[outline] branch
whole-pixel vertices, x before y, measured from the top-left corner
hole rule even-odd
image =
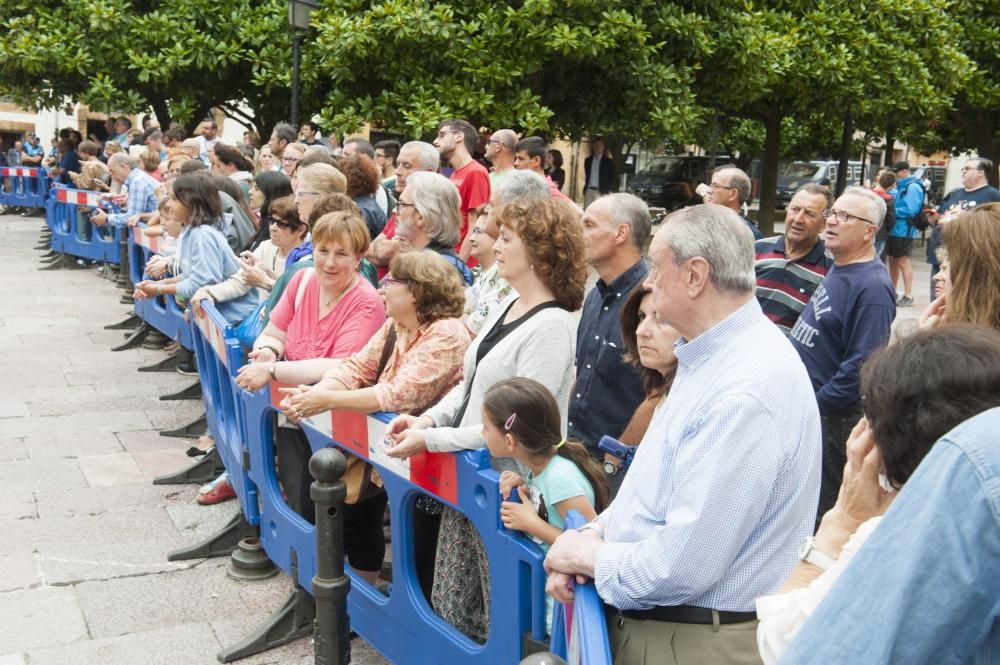
[[[235,119],[240,120],[249,125],[249,129],[257,130],[255,118],[236,108],[231,107],[228,103],[222,103],[217,105],[227,115]]]

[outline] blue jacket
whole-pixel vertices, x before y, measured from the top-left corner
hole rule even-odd
[[[925,193],[923,185],[919,178],[911,175],[897,183],[895,202],[896,222],[889,234],[890,236],[906,238],[906,237],[915,237],[920,234],[912,224],[913,218],[919,214],[924,205]]]
[[[241,269],[236,257],[230,248],[223,233],[212,225],[205,224],[195,227],[187,226],[180,236],[180,279],[177,284],[177,299],[186,301],[190,299],[199,288],[216,284],[226,280]],[[217,303],[218,310],[229,322],[234,324],[240,322],[257,306],[258,296],[257,288],[235,299]]]
[[[1000,408],[993,408],[966,421],[940,439],[906,483],[871,537],[866,541],[780,661],[781,665],[803,665],[819,663],[938,665],[986,665],[1000,661],[1000,490],[1000,450],[995,437],[1000,425]]]

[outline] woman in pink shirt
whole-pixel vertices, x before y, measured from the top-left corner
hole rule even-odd
[[[359,215],[347,212],[334,212],[317,219],[312,231],[314,267],[300,270],[292,279],[281,300],[271,313],[268,325],[257,339],[249,356],[251,362],[240,369],[236,381],[245,390],[257,391],[272,380],[291,385],[315,383],[341,359],[359,351],[384,324],[387,315],[379,293],[356,272],[370,242],[367,225]],[[312,452],[304,434],[297,426],[281,418],[275,433],[278,458],[278,475],[290,506],[310,522],[314,522],[314,506],[309,496],[310,476],[307,465]]]

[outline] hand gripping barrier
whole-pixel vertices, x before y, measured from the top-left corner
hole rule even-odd
[[[112,227],[99,228],[92,224],[86,214],[81,220],[79,208],[84,208],[90,211],[98,208],[118,212],[109,195],[91,191],[60,188],[54,188],[52,197],[45,203],[47,224],[52,231],[51,248],[57,252],[81,258],[116,264],[120,262],[120,245],[123,229]]]
[[[236,373],[243,361],[241,346],[231,326],[210,302],[205,302],[202,315],[194,316],[192,341],[197,359],[209,431],[215,442],[215,447],[229,475],[229,479],[239,498],[244,519],[251,525],[257,525],[259,521],[257,489],[247,474],[249,454],[244,444],[241,395],[243,391],[235,382]]]
[[[49,193],[49,180],[47,171],[43,168],[31,167],[0,167],[0,175],[9,185],[10,191],[6,192],[0,187],[0,205],[39,208],[45,208]]]
[[[193,350],[191,327],[185,322],[183,310],[172,295],[165,295],[134,300],[134,309],[137,316],[151,326],[182,345],[186,349]],[[129,273],[133,285],[141,282],[145,276],[145,266],[150,257],[160,252],[160,238],[147,236],[143,233],[145,223],[128,228]]]
[[[313,452],[330,445],[373,463],[382,475],[391,513],[393,580],[388,597],[350,572],[353,583],[348,601],[351,627],[395,664],[411,664],[476,662],[491,663],[517,663],[521,657],[524,638],[545,639],[545,618],[543,554],[536,544],[504,528],[500,521],[500,498],[497,473],[491,468],[487,450],[448,454],[423,453],[403,462],[387,457],[383,451],[384,429],[394,414],[378,413],[370,415],[346,412],[326,413],[312,417],[302,424]],[[439,617],[425,600],[417,576],[410,516],[417,498],[427,493],[467,516],[476,526],[489,558],[491,594],[491,628],[486,644],[477,644]],[[290,509],[282,497],[276,474],[272,422],[280,396],[273,385],[254,394],[244,393],[246,436],[250,451],[249,477],[260,493],[260,541],[271,560],[305,590],[309,590],[316,570],[316,529]]]
[[[612,662],[603,605],[592,580],[584,584],[576,584],[574,589],[575,597],[572,604],[555,604],[553,618],[553,634],[551,640],[551,652],[560,656],[570,665],[610,665]],[[564,529],[579,529],[587,522],[576,510],[568,512],[564,524]]]

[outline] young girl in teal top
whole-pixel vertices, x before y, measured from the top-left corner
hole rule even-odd
[[[545,551],[563,531],[563,520],[568,510],[577,510],[589,522],[608,504],[609,492],[603,471],[580,442],[563,440],[559,408],[551,392],[539,382],[525,378],[513,378],[496,383],[485,395],[482,407],[484,437],[491,454],[496,457],[512,457],[530,470],[526,479],[511,471],[504,471],[499,481],[504,501],[501,508],[501,518],[506,528],[525,532],[534,538]],[[521,502],[506,501],[515,487]]]

